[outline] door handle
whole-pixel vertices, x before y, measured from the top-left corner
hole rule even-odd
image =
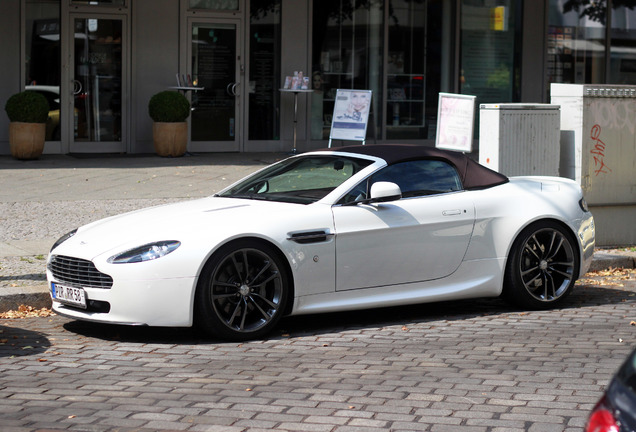
[[[237,86],[241,84],[237,82],[234,83],[229,83],[226,88],[226,93],[230,96],[237,96],[236,89]]]
[[[459,209],[455,209],[453,210],[444,210],[442,213],[443,216],[450,216],[459,215],[461,214],[461,210]]]
[[[77,80],[73,80],[72,82],[73,86],[73,94],[76,95],[80,93],[81,93],[83,87],[81,82]]]

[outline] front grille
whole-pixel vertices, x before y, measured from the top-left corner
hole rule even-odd
[[[113,280],[109,275],[99,272],[91,261],[70,257],[57,255],[52,257],[48,267],[52,273],[55,280],[59,282],[71,284],[79,287],[108,289],[112,288]]]

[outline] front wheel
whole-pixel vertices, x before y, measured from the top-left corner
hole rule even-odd
[[[512,248],[506,268],[503,294],[506,299],[520,306],[535,309],[544,309],[559,306],[570,293],[577,279],[580,260],[574,236],[568,231],[556,223],[543,220],[524,229],[515,241]]]
[[[205,266],[198,283],[195,301],[195,319],[198,325],[208,333],[228,340],[241,341],[260,337],[271,331],[281,317],[284,310],[289,292],[289,279],[286,269],[273,248],[267,245],[244,241],[239,241],[221,248]]]

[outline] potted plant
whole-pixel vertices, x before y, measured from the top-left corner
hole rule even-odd
[[[150,116],[154,122],[153,125],[153,140],[156,153],[160,156],[169,157],[174,157],[183,156],[187,149],[187,124],[186,120],[190,114],[190,103],[184,95],[175,91],[162,91],[151,97],[148,107]]]
[[[12,95],[4,106],[10,121],[9,132],[10,152],[15,158],[24,160],[37,159],[42,153],[44,148],[46,128],[46,123],[49,113],[49,106],[48,102],[44,96],[34,91],[25,91]]]

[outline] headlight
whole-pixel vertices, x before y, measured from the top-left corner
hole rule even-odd
[[[112,264],[133,263],[143,262],[158,259],[176,250],[181,244],[179,241],[162,241],[159,242],[148,244],[132,249],[109,258],[107,262]]]
[[[74,229],[61,237],[53,244],[50,251],[52,251],[56,248],[61,244],[76,234],[77,230],[78,229]]]

